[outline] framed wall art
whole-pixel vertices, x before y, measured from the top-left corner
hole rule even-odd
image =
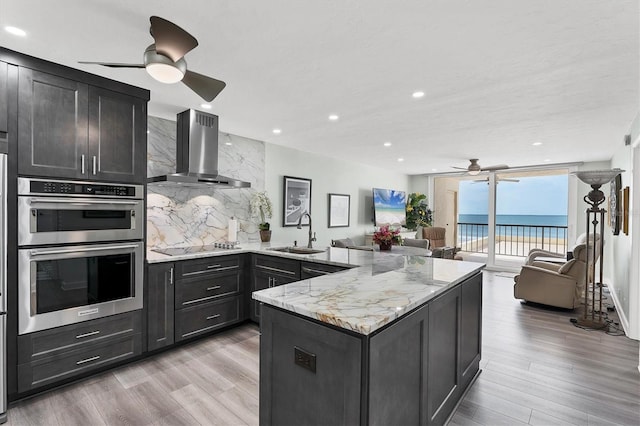
[[[622,188],[621,175],[618,175],[610,184],[609,210],[609,214],[610,224],[613,235],[619,235],[621,222],[622,216],[621,218],[622,208],[621,190]]]
[[[622,228],[625,235],[629,235],[629,207],[630,187],[626,186],[622,192],[623,196],[622,197],[622,214],[623,212],[622,220],[623,224]]]
[[[328,193],[328,219],[329,217],[328,226],[329,228],[342,227],[350,227],[350,195],[346,194],[338,194]]]
[[[305,213],[311,214],[311,179],[301,178],[296,177],[284,176],[283,217],[283,226],[297,226],[302,216],[302,225],[309,226],[309,217]]]

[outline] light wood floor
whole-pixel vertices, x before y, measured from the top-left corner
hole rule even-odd
[[[585,425],[640,425],[640,374],[638,370],[638,342],[622,337],[610,336],[601,331],[588,331],[576,328],[568,321],[576,314],[524,305],[512,298],[512,279],[505,274],[485,273],[482,372],[451,420],[450,425]],[[258,360],[259,340],[258,327],[246,325],[204,340],[12,405],[9,411],[9,425],[148,425],[171,425],[192,424],[215,425],[258,424]]]

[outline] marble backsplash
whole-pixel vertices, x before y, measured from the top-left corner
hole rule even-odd
[[[251,189],[217,189],[204,186],[199,188],[187,188],[176,185],[147,185],[147,248],[154,248],[211,244],[227,240],[228,221],[232,216],[238,220],[238,242],[259,241],[258,219],[251,217],[249,207],[250,198],[254,192],[265,190],[265,148],[263,142],[225,133],[219,133],[219,174],[251,182]],[[148,156],[147,177],[156,176],[175,172],[176,150],[176,122],[151,116],[148,119]]]

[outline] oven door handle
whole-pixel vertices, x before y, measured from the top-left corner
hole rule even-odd
[[[44,203],[55,204],[61,203],[74,205],[81,206],[90,206],[94,204],[107,205],[111,204],[116,205],[136,205],[141,202],[137,200],[133,201],[111,200],[98,200],[84,201],[80,202],[76,200],[70,199],[31,198],[29,201],[30,204]]]
[[[113,250],[134,249],[139,247],[139,245],[135,245],[123,245],[104,247],[88,247],[80,249],[65,249],[43,250],[31,250],[30,253],[31,256],[36,256],[56,254],[78,253],[85,252],[105,251],[109,250]]]

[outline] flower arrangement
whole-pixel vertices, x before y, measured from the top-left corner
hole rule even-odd
[[[412,193],[408,195],[406,210],[406,226],[408,229],[415,230],[420,226],[432,226],[432,211],[429,209],[426,195],[419,193]]]
[[[270,223],[268,223],[266,219],[272,218],[272,204],[265,190],[262,192],[256,192],[253,196],[250,202],[250,208],[252,216],[259,215],[260,219],[259,228],[261,230],[270,230]]]
[[[373,237],[373,241],[377,244],[384,246],[390,246],[396,244],[401,244],[402,239],[399,234],[399,229],[391,230],[388,224],[384,226],[380,227],[378,231],[374,232]]]

